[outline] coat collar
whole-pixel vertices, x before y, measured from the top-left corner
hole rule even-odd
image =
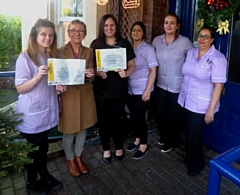
[[[64,53],[65,53],[67,58],[69,58],[74,59],[74,55],[69,41],[64,47]],[[78,59],[82,59],[83,55],[84,55],[85,51],[86,50],[84,46],[81,46],[79,55]]]

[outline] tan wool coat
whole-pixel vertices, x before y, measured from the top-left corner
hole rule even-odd
[[[67,86],[67,91],[62,94],[63,111],[60,115],[59,126],[59,131],[65,134],[71,134],[75,133],[80,132],[80,130],[86,129],[94,125],[97,121],[96,109],[94,96],[92,83],[86,80],[84,85],[72,85]],[[93,68],[93,53],[92,49],[82,46],[80,50],[79,59],[86,59],[86,68]],[[68,44],[60,48],[57,53],[57,58],[66,59],[75,59],[70,44]]]

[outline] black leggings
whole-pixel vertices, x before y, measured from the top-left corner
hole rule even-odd
[[[115,149],[118,150],[123,149],[124,136],[124,132],[121,128],[121,118],[124,111],[125,102],[123,100],[107,99],[96,99],[96,104],[98,120],[99,132],[100,137],[102,146],[104,151],[110,150],[110,144],[109,146],[110,138],[111,137],[112,137],[115,144]]]
[[[33,159],[33,163],[29,164],[26,166],[27,170],[27,181],[31,183],[36,181],[38,177],[37,173],[38,174],[39,173],[41,179],[46,179],[49,175],[49,173],[47,167],[47,154],[49,145],[48,140],[48,135],[51,129],[40,133],[33,134],[29,134],[23,133],[22,134],[27,141],[33,145],[33,147],[38,146],[38,150],[33,152],[30,152],[28,155],[29,158]]]
[[[128,95],[127,101],[127,105],[130,111],[130,126],[133,131],[134,129],[135,138],[140,138],[140,144],[147,144],[147,136],[148,130],[147,123],[145,117],[147,111],[149,106],[149,101],[146,102],[142,101],[142,95]]]

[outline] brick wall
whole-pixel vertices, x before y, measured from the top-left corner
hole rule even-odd
[[[143,9],[143,21],[146,26],[147,33],[146,40],[149,43],[151,43],[154,37],[156,37],[156,36],[164,33],[163,28],[163,21],[165,16],[168,12],[168,0],[149,0],[147,1],[143,1],[144,4]]]

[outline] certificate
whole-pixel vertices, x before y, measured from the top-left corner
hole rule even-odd
[[[97,49],[95,50],[96,56],[97,71],[103,71],[105,70],[112,71],[120,69],[126,69],[126,48],[115,48],[113,49]]]
[[[75,85],[84,84],[85,80],[85,72],[86,62],[85,60],[77,59],[61,59],[49,58],[48,61],[48,65],[49,69],[48,74],[48,85],[55,85],[59,84],[66,85]]]

